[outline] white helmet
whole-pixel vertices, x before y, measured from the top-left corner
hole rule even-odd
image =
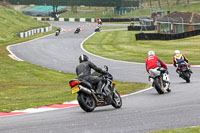
[[[149,51],[148,54],[148,56],[152,55],[155,56],[155,52],[153,51]]]
[[[180,54],[180,51],[179,50],[175,50],[174,53],[174,54],[178,55],[176,54]]]

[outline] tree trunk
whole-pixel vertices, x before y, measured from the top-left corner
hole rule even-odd
[[[150,4],[150,8],[152,9],[152,2],[153,1],[149,0]]]
[[[140,10],[143,11],[143,0],[140,0]]]
[[[187,5],[191,4],[190,3],[189,0],[187,0]]]
[[[180,1],[181,0],[176,0],[176,5],[178,5]]]
[[[170,7],[169,0],[167,0],[167,4],[169,8]]]
[[[161,5],[160,0],[158,0],[159,8],[161,8]]]

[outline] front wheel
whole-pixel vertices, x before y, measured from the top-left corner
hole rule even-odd
[[[96,103],[93,97],[92,96],[85,93],[80,92],[78,95],[77,99],[80,106],[83,110],[87,112],[91,112],[95,109],[96,105]]]
[[[112,103],[111,103],[114,108],[121,108],[122,104],[122,100],[120,95],[119,94],[115,89],[113,92]]]

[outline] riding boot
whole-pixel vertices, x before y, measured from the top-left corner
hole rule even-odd
[[[96,93],[97,93],[99,98],[103,99],[102,90],[102,88],[103,82],[101,81],[100,80],[97,86]]]

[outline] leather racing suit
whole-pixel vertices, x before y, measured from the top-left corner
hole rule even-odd
[[[175,67],[179,67],[179,64],[183,62],[187,62],[188,64],[189,60],[182,54],[178,54],[174,56],[173,59],[173,64]]]
[[[97,93],[101,93],[102,92],[102,88],[101,88],[103,83],[102,82],[102,78],[101,78],[97,76],[91,76],[91,69],[92,69],[99,73],[103,74],[107,74],[108,72],[103,70],[95,65],[95,64],[90,61],[83,61],[85,62],[81,62],[76,68],[76,73],[78,77],[78,79],[82,79],[85,80],[95,86],[97,86]]]
[[[146,61],[146,70],[149,74],[149,76],[154,78],[155,76],[159,75],[160,72],[156,70],[160,67],[168,68],[167,67],[167,66],[159,57],[151,55],[151,56],[148,57]]]

